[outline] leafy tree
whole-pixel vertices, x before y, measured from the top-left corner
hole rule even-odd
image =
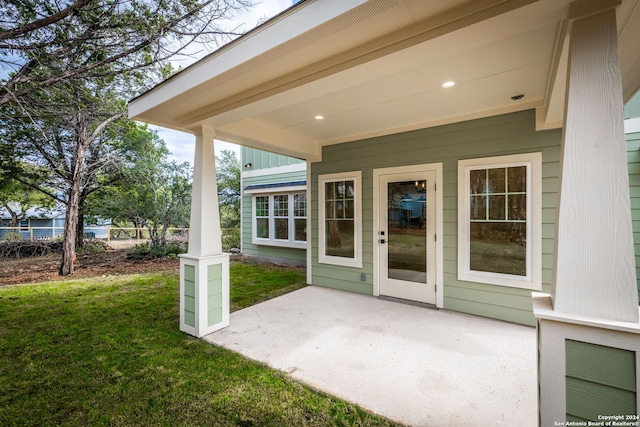
[[[162,76],[163,64],[178,53],[186,55],[196,42],[217,46],[238,35],[237,30],[227,30],[218,25],[235,11],[250,6],[249,0],[40,0],[6,0],[0,4],[0,64],[10,75],[0,92],[0,104],[23,101],[25,97],[39,90],[64,81],[81,79],[90,80],[127,74],[146,82]],[[161,75],[149,73],[153,68]]]
[[[128,126],[124,120],[126,105],[120,100],[132,97],[173,72],[167,60],[178,54],[185,54],[196,41],[218,46],[238,34],[234,31],[227,31],[217,25],[235,10],[249,6],[248,0],[8,0],[0,4],[0,66],[4,69],[6,77],[0,80],[0,127],[5,139],[0,147],[2,174],[8,169],[25,184],[44,192],[67,206],[61,275],[73,274],[75,249],[82,236],[83,203],[90,194],[119,178],[116,165],[120,149],[117,143],[118,134]],[[46,180],[25,174],[6,158],[17,155],[23,156],[39,169],[47,168]],[[44,191],[39,182],[52,183],[55,191]]]
[[[5,105],[2,110],[9,118],[0,131],[5,141],[10,141],[14,156],[22,161],[7,166],[16,180],[47,195],[52,199],[66,206],[66,216],[61,274],[73,274],[75,248],[82,243],[84,217],[83,204],[91,194],[120,179],[123,162],[135,152],[144,148],[135,145],[138,141],[127,137],[128,133],[135,131],[136,125],[124,117],[124,103],[113,90],[110,84],[89,84],[83,81],[68,81],[41,91],[31,99],[30,111],[35,114],[28,114],[17,105]]]
[[[18,181],[12,179],[8,179],[5,185],[0,188],[0,207],[4,207],[7,212],[11,217],[9,227],[17,227],[23,219],[27,219],[27,212],[33,208],[53,208],[55,204],[54,200],[39,191],[25,185]]]
[[[167,160],[169,153],[164,143],[156,134],[144,128],[139,132],[138,137],[146,140],[144,153],[139,153],[129,164],[124,173],[123,179],[93,200],[91,212],[96,215],[110,217],[113,221],[133,223],[137,227],[143,227],[148,230],[152,247],[165,247],[167,242],[167,231],[169,227],[188,228],[191,199],[191,166],[187,163],[179,163]]]
[[[217,181],[220,210],[220,219],[222,228],[236,228],[240,226],[240,201],[241,197],[240,180],[240,164],[237,156],[235,152],[230,150],[222,150],[219,157],[216,157],[216,163]]]

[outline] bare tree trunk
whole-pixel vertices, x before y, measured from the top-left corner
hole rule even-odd
[[[76,256],[75,247],[76,243],[77,223],[78,219],[77,215],[78,211],[78,192],[79,183],[73,183],[68,200],[66,212],[66,218],[63,239],[62,256],[62,260],[59,273],[62,276],[70,275],[74,273],[74,263]]]
[[[78,112],[76,116],[77,121],[76,126],[77,137],[76,151],[72,159],[71,170],[73,171],[71,184],[69,190],[66,214],[66,218],[63,241],[62,259],[59,274],[64,276],[73,274],[75,265],[76,253],[76,245],[81,186],[84,173],[86,152],[91,139],[87,131],[86,120],[82,113]]]
[[[84,215],[79,207],[77,223],[76,228],[76,235],[75,239],[76,243],[75,244],[76,248],[82,247],[84,244],[84,239],[85,235],[84,230]],[[80,201],[79,204],[80,206]]]

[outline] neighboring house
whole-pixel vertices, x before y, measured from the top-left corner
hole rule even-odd
[[[17,230],[9,228],[11,221],[11,216],[5,207],[0,207],[0,239],[10,232],[18,232],[24,239],[48,239],[59,236],[64,232],[65,216],[65,212],[64,208],[53,208],[53,209],[34,207],[26,211],[26,218],[21,221]]]
[[[287,265],[301,266],[306,264],[307,224],[306,161],[250,148],[241,147],[241,185],[242,189],[241,216],[242,254],[255,260]]]
[[[5,207],[0,208],[0,240],[8,233],[17,232],[25,239],[42,240],[54,238],[62,236],[64,232],[65,220],[66,213],[64,207],[58,207],[51,209],[36,207],[27,210],[26,219],[22,220],[17,228],[10,227],[11,220],[11,216]],[[106,239],[108,236],[108,228],[111,224],[111,220],[101,220],[96,224],[89,225],[85,221],[85,236],[89,238],[95,238]]]
[[[568,419],[596,419],[597,414],[636,414],[640,404],[640,324],[624,125],[623,106],[640,89],[640,0],[459,1],[455,0],[305,0],[130,102],[130,118],[195,134],[194,179],[189,253],[181,258],[180,329],[198,337],[229,325],[228,257],[221,253],[217,205],[215,185],[214,138],[307,160],[307,279],[309,284],[416,302],[445,309],[537,326],[541,426]]]

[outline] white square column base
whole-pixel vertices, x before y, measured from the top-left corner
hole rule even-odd
[[[554,310],[549,295],[533,292],[533,309],[537,322],[538,349],[539,422],[539,426],[552,426],[565,422],[567,415],[567,372],[574,366],[567,366],[567,341],[574,341],[635,352],[635,370],[636,408],[640,408],[640,323],[621,322],[563,314]],[[627,414],[606,414],[599,415],[625,415]],[[601,366],[602,370],[607,366]]]
[[[186,254],[180,256],[180,330],[198,338],[221,329],[229,325],[230,303],[229,287],[230,283],[229,264],[229,255],[225,254],[197,257]]]

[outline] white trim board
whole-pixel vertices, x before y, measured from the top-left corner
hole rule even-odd
[[[263,188],[258,188],[246,190],[242,190],[246,194],[259,194],[282,193],[289,193],[302,192],[306,192],[307,187],[304,185],[300,185],[296,186],[283,186]]]
[[[640,133],[640,118],[631,118],[633,119],[628,119],[624,121],[624,124],[625,134],[636,133]]]
[[[299,163],[290,165],[259,169],[242,171],[240,175],[244,178],[247,178],[265,176],[278,174],[282,174],[294,172],[304,172],[307,168],[306,163]]]

